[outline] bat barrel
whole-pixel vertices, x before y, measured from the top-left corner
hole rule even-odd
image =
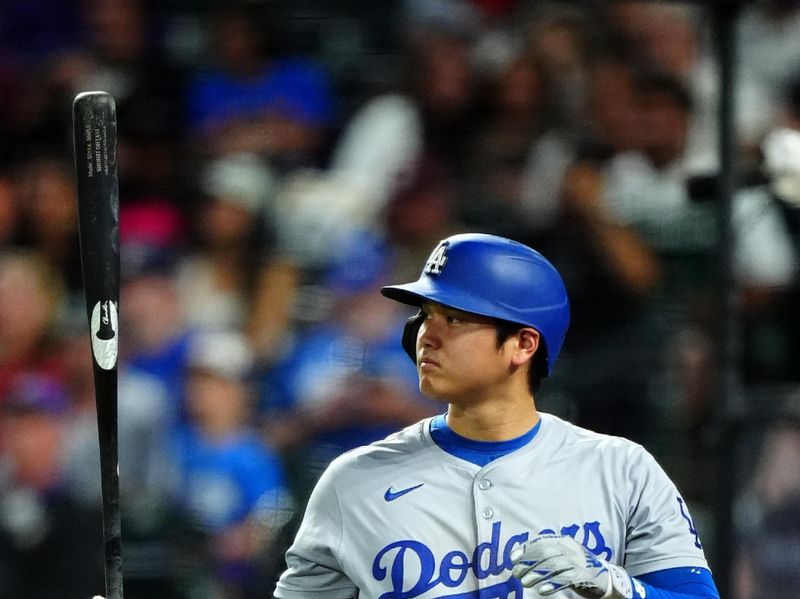
[[[117,300],[119,292],[119,200],[116,151],[117,129],[116,111],[114,99],[106,92],[84,92],[75,97],[73,104],[75,167],[79,207],[79,225],[84,283],[87,298],[107,298]],[[90,318],[93,304],[87,306]]]

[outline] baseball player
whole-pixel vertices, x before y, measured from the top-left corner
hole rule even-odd
[[[460,234],[441,241],[429,257],[417,282],[383,287],[384,296],[421,309],[407,324],[402,346],[417,364],[421,392],[447,406],[445,414],[423,420],[377,443],[350,451],[333,461],[317,482],[295,540],[285,556],[288,567],[277,582],[276,598],[375,599],[526,599],[554,594],[562,598],[719,599],[697,532],[682,496],[651,456],[640,446],[624,439],[594,433],[537,410],[534,395],[541,379],[553,371],[569,322],[568,296],[559,273],[541,254],[515,241],[483,234]]]

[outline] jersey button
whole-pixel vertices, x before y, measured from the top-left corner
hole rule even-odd
[[[487,490],[492,487],[492,482],[487,479],[482,479],[478,484],[478,488],[481,490]]]
[[[482,513],[483,518],[489,520],[487,519],[491,519],[494,515],[494,511],[490,508],[485,508]]]

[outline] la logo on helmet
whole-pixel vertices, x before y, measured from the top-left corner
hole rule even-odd
[[[424,273],[435,275],[441,274],[443,268],[448,259],[446,253],[449,242],[445,240],[442,240],[433,251],[427,261],[424,268]]]

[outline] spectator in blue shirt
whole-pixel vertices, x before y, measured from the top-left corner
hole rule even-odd
[[[176,500],[187,519],[208,541],[208,553],[215,567],[218,580],[223,586],[234,589],[245,589],[257,573],[255,560],[292,515],[291,501],[284,487],[283,469],[277,454],[249,427],[252,397],[247,379],[253,362],[252,354],[242,335],[233,329],[199,332],[193,339],[189,350],[186,389],[188,421],[176,437],[176,455],[179,471]]]

